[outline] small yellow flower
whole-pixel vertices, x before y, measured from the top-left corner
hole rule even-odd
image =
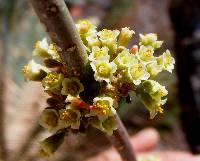
[[[60,89],[61,91],[61,87],[62,81],[64,78],[63,74],[58,74],[55,72],[49,72],[46,77],[42,80],[42,84],[46,91],[47,90],[48,90],[52,92],[57,93]]]
[[[160,48],[163,42],[164,41],[157,41],[157,35],[154,33],[151,33],[147,34],[144,35],[142,34],[138,35],[140,36],[140,41],[139,45],[150,46],[152,46],[154,49],[159,48]]]
[[[67,109],[63,109],[59,110],[59,117],[61,121],[62,121],[66,128],[67,127],[71,127],[73,129],[79,129],[80,124],[81,114],[79,110],[78,109],[74,109],[71,105],[67,105],[66,108]]]
[[[34,60],[30,60],[32,61],[28,61],[30,62],[22,68],[22,72],[25,78],[30,81],[40,81],[46,76],[49,71],[47,68],[39,64],[37,64]]]
[[[50,44],[49,48],[48,49],[48,53],[50,54],[51,58],[58,61],[59,62],[61,62],[61,58],[60,55],[59,55],[57,50],[56,49],[55,45],[54,44]]]
[[[167,70],[168,72],[172,73],[172,71],[174,68],[175,60],[171,55],[171,54],[169,50],[166,50],[166,52],[164,52],[161,56],[160,55],[157,59],[158,64],[163,66],[163,69]]]
[[[86,34],[87,46],[91,48],[94,46],[100,46],[101,44],[101,43],[98,37],[97,36],[97,32],[95,31],[91,31],[93,32],[89,32]]]
[[[162,65],[160,65],[156,62],[158,61],[154,61],[152,62],[148,64],[147,64],[146,68],[147,66],[147,69],[148,73],[152,76],[150,77],[154,77],[163,70],[163,69]]]
[[[134,34],[136,33],[132,30],[131,30],[127,27],[123,28],[122,28],[119,36],[118,45],[121,46],[125,46],[129,43],[131,39],[133,34]]]
[[[112,30],[114,31],[110,30],[104,29],[103,30],[98,32],[97,35],[101,38],[99,38],[102,43],[103,46],[107,46],[109,49],[113,47],[115,44],[116,46],[117,40],[117,38],[120,32],[118,31],[120,30]]]
[[[59,117],[57,111],[54,109],[44,109],[41,115],[39,120],[39,124],[50,131],[50,132],[54,132],[58,130],[59,128]]]
[[[139,85],[140,84],[142,80],[147,80],[150,76],[150,75],[147,71],[144,65],[140,63],[134,63],[136,64],[132,64],[128,69],[128,75],[130,79],[135,85]]]
[[[61,91],[62,96],[63,95],[67,95],[78,96],[83,90],[84,92],[84,87],[78,78],[73,77],[71,78],[64,78],[63,82],[62,80],[62,85],[63,87]]]
[[[128,68],[131,64],[134,64],[138,62],[138,61],[134,55],[130,54],[128,49],[123,50],[121,53],[120,52],[114,60],[114,62],[118,67],[118,69],[124,69]]]
[[[105,120],[110,116],[114,116],[116,114],[116,110],[114,108],[114,102],[112,98],[110,97],[95,97],[93,101],[94,108],[92,109],[91,110],[89,115],[87,116],[96,116],[101,120]]]
[[[142,46],[144,45],[140,46],[139,51],[137,55],[138,57],[142,62],[143,63],[146,65],[147,64],[155,59],[154,54],[153,56],[154,50],[154,48],[150,46]]]
[[[95,72],[94,77],[96,81],[103,81],[103,80],[107,82],[108,83],[112,81],[113,77],[113,73],[115,73],[117,69],[117,68],[116,64],[112,62],[110,63],[107,61],[93,61],[95,62],[91,62],[90,64],[94,72]]]
[[[161,85],[157,82],[152,80],[146,80],[148,81],[144,81],[141,86],[137,93],[139,97],[146,107],[150,112],[150,117],[151,119],[155,117],[158,112],[163,113],[162,105],[164,105],[165,104],[167,100],[166,97],[164,100],[163,97],[165,97],[168,93],[168,92],[165,88],[165,87]]]
[[[89,20],[85,19],[83,20],[79,20],[76,25],[77,28],[80,34],[84,34],[88,32],[90,30],[96,29],[96,25],[95,27]]]
[[[100,47],[95,46],[93,47],[92,48],[92,52],[89,56],[89,59],[90,61],[103,60],[109,61],[110,57],[108,53],[108,49],[109,50],[107,47],[98,48]]]
[[[35,47],[33,53],[34,56],[39,56],[45,58],[50,58],[51,57],[49,53],[48,52],[49,45],[46,38],[43,38],[42,41],[38,41],[36,42]]]

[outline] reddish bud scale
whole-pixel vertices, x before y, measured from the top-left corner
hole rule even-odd
[[[89,109],[87,110],[91,109],[91,106],[80,99],[79,98],[75,98],[72,102],[72,105],[80,109]]]

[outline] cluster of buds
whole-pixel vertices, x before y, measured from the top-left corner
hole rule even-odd
[[[162,46],[162,41],[157,41],[157,35],[152,33],[144,35],[140,34],[139,45],[134,45],[129,50],[126,46],[131,40],[132,36],[135,32],[126,27],[120,30],[109,30],[105,29],[97,31],[97,27],[87,20],[82,20],[75,24],[88,54],[88,64],[92,72],[94,72],[94,78],[100,87],[97,92],[92,101],[83,99],[84,92],[86,87],[77,75],[68,75],[64,64],[62,61],[55,44],[48,44],[47,38],[37,42],[33,52],[33,56],[41,58],[44,65],[37,64],[33,59],[23,67],[22,71],[26,79],[30,81],[40,81],[45,91],[51,97],[46,100],[49,106],[44,109],[39,120],[39,124],[54,134],[42,142],[40,152],[43,155],[50,155],[57,149],[62,142],[66,131],[79,132],[85,132],[86,129],[91,126],[111,135],[116,128],[116,110],[118,106],[118,102],[122,99],[129,97],[129,92],[134,91],[150,112],[150,118],[153,118],[159,112],[164,112],[161,106],[165,104],[166,100],[167,90],[157,82],[152,79],[159,73],[164,70],[171,72],[174,67],[174,59],[168,50],[158,57],[154,56],[154,51]],[[59,144],[53,144],[54,140],[58,140]]]

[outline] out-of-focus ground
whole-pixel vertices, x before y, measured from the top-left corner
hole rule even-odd
[[[25,0],[17,1],[12,0],[6,1],[0,0],[0,18],[1,24],[0,28],[3,33],[0,38],[1,54],[6,54],[6,60],[5,64],[6,70],[6,74],[0,77],[5,81],[5,96],[4,100],[5,104],[5,128],[7,150],[10,158],[16,157],[21,147],[28,141],[28,147],[25,147],[26,152],[19,153],[21,157],[24,154],[23,160],[39,160],[35,153],[37,149],[38,142],[48,134],[37,127],[37,119],[40,113],[45,106],[45,100],[46,96],[42,90],[42,87],[37,83],[28,83],[23,80],[20,69],[32,57],[32,50],[35,42],[47,36],[38,19]],[[155,32],[159,35],[159,39],[164,40],[164,47],[168,48],[173,51],[173,30],[170,23],[168,9],[169,0],[125,0],[127,4],[121,5],[125,9],[120,9],[119,4],[117,9],[120,13],[112,13],[112,8],[111,1],[103,0],[95,0],[91,1],[82,1],[71,8],[72,13],[76,16],[75,18],[89,17],[95,21],[108,28],[120,28],[128,25],[136,31],[135,39],[138,40],[138,33],[144,33]],[[148,112],[138,100],[134,100],[132,104],[120,109],[119,112],[130,134],[133,134],[137,131],[145,127],[155,127],[161,133],[161,140],[156,149],[160,150],[164,149],[169,150],[187,150],[187,146],[185,141],[184,136],[179,124],[179,112],[177,96],[177,78],[176,80],[175,70],[172,76],[167,73],[160,74],[157,78],[161,83],[166,86],[169,91],[168,102],[165,108],[165,113],[156,117],[154,120],[150,120]],[[109,145],[105,137],[99,131],[92,132],[85,136],[80,135],[76,136],[70,134],[63,145],[53,157],[43,160],[52,161],[81,161],[86,158],[106,149]],[[104,22],[110,21],[108,20],[101,22],[107,14],[112,14],[117,19],[109,25]],[[34,129],[38,128],[34,133],[37,138],[28,137]],[[13,5],[5,3],[14,3],[13,8],[6,5]],[[5,12],[9,12],[9,16],[5,16]],[[5,11],[5,6],[8,7],[9,11]],[[37,133],[37,131],[42,131]]]

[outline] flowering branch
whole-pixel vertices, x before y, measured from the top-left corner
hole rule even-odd
[[[118,151],[124,161],[136,161],[135,155],[130,143],[129,137],[116,111],[118,104],[121,99],[127,99],[131,91],[136,93],[146,107],[150,112],[150,118],[154,118],[157,113],[163,113],[162,107],[166,102],[167,89],[152,79],[159,73],[164,70],[171,72],[174,67],[174,59],[168,50],[158,57],[154,56],[154,51],[162,46],[163,41],[157,41],[157,35],[153,33],[147,34],[140,34],[139,44],[129,49],[126,47],[135,32],[127,27],[121,29],[121,31],[104,29],[97,32],[97,27],[87,20],[78,21],[75,26],[63,1],[59,0],[48,0],[44,1],[38,0],[30,0],[37,14],[41,21],[45,26],[53,44],[48,44],[47,38],[37,42],[32,56],[38,56],[43,60],[44,66],[37,63],[33,60],[23,67],[22,72],[28,81],[40,81],[45,91],[51,97],[46,100],[49,106],[43,110],[39,120],[39,124],[54,134],[47,138],[40,143],[40,154],[44,156],[48,156],[54,153],[62,143],[67,132],[71,131],[75,133],[84,132],[91,126],[104,132],[110,136],[109,138]]]

